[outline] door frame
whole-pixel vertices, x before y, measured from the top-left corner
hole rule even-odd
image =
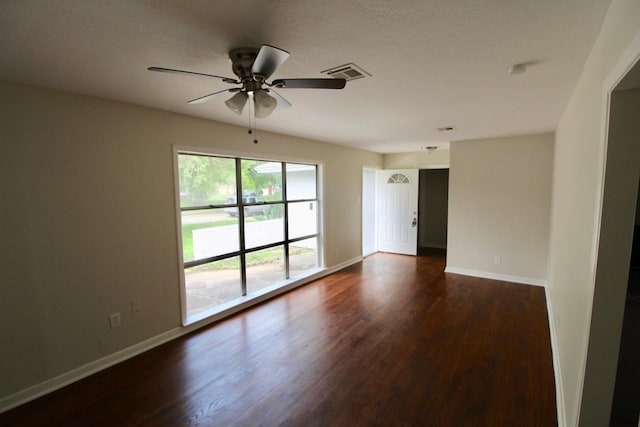
[[[419,179],[418,202],[418,252],[423,246],[420,245],[421,240],[420,237],[421,229],[424,224],[424,217],[425,213],[422,209],[424,204],[421,202],[426,201],[423,197],[423,172],[438,170],[445,170],[448,172],[447,177],[447,197],[448,199],[449,181],[449,174],[450,170],[449,166],[443,167],[437,167],[430,166],[426,167],[421,167],[419,170]],[[446,250],[448,245],[448,236],[443,247],[439,247],[433,246],[433,248]],[[448,202],[447,205],[447,229],[446,233],[448,234]]]
[[[378,217],[377,224],[378,250],[385,250],[391,253],[396,253],[416,256],[418,247],[418,220],[419,178],[419,169],[409,169],[411,168],[395,169],[387,169],[379,170],[377,174],[378,192]],[[384,208],[383,204],[384,188],[382,181],[383,174],[390,174],[389,177],[396,173],[399,174],[410,175],[410,185],[415,187],[415,199],[410,202],[413,210],[413,224],[411,224],[411,219],[407,216],[407,223],[413,227],[408,229],[414,234],[413,228],[415,228],[415,237],[412,248],[405,250],[398,247],[391,250],[387,247],[383,247],[383,239],[380,237],[383,230],[381,223],[383,218],[382,212]]]
[[[593,284],[592,304],[589,308],[585,326],[588,331],[584,352],[585,357],[582,361],[582,375],[579,381],[578,423],[596,414],[603,417],[606,412],[608,423],[611,412],[622,326],[622,315],[618,304],[608,304],[613,300],[624,300],[626,295],[626,286],[616,283],[612,284],[610,278],[604,276],[603,272],[618,269],[621,257],[630,258],[630,250],[623,250],[619,257],[612,257],[601,243],[610,241],[615,234],[602,218],[613,215],[627,216],[627,212],[620,211],[617,203],[606,203],[605,194],[616,191],[613,184],[605,180],[607,171],[623,168],[622,162],[610,160],[609,151],[613,145],[618,143],[615,138],[610,138],[611,100],[617,86],[634,67],[640,64],[640,32],[638,32],[609,74],[603,85],[603,109],[604,113],[599,158],[599,168],[598,172],[599,192],[596,203],[596,220],[594,225],[592,258]],[[602,358],[602,349],[606,349],[607,357]]]
[[[362,195],[361,199],[362,215],[362,222],[361,227],[362,233],[361,237],[362,249],[362,256],[365,257],[378,252],[378,177],[378,169],[370,167],[363,167],[362,182]],[[370,251],[365,245],[365,235],[373,235],[373,244]],[[372,186],[372,197],[367,197],[367,188],[371,189]],[[368,174],[372,174],[372,183],[369,178],[364,177]],[[370,217],[373,212],[373,218]]]

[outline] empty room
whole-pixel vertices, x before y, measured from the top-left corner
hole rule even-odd
[[[447,1],[151,1],[26,0],[0,3],[0,187],[0,267],[0,425],[305,426],[639,426],[640,378],[634,363],[640,356],[622,337],[639,328],[631,314],[639,304],[632,278],[637,276],[637,212],[640,171],[640,4],[637,0]]]

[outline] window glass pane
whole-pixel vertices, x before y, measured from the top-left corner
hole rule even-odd
[[[279,242],[284,240],[284,204],[274,204],[272,205],[254,206],[254,208],[263,208],[259,213],[250,211],[247,214],[247,209],[252,207],[245,207],[245,247],[249,249],[273,243]]]
[[[239,256],[195,267],[185,269],[185,282],[187,301],[187,314],[190,316],[204,310],[210,309],[233,300],[242,296],[242,292]]]
[[[185,262],[231,253],[239,250],[238,208],[234,207],[187,211],[181,212],[182,230],[183,258]]]
[[[410,182],[407,176],[403,174],[394,174],[388,179],[387,183],[390,184],[405,184]]]
[[[317,234],[317,202],[313,201],[314,202],[296,202],[288,204],[289,216],[288,215],[289,235],[289,239],[305,236]]]
[[[284,261],[284,246],[280,246],[246,254],[247,272],[247,293],[250,294],[277,283],[286,279],[286,275]]]
[[[181,207],[235,204],[236,183],[235,166],[235,160],[230,158],[213,157],[187,154],[179,154],[178,159],[180,202]]]
[[[289,247],[289,258],[290,278],[293,278],[318,267],[318,261],[317,238],[311,238],[291,243]]]
[[[279,162],[270,162],[254,160],[249,160],[241,159],[242,181],[243,203],[259,203],[262,201],[282,201],[282,164]],[[257,201],[253,201],[246,199],[252,196],[262,199]]]
[[[286,281],[286,266],[290,265],[290,277],[295,277],[316,269],[319,264],[319,237],[310,237],[318,234],[317,165],[312,165],[179,153],[177,158],[183,250],[184,263],[195,264],[207,261],[212,257],[227,256],[240,253],[240,227],[244,225],[246,272],[241,270],[240,255],[226,259],[184,269],[187,317],[219,307],[224,304],[230,305],[246,300],[242,295],[244,277],[247,295]],[[283,165],[287,180],[287,200],[283,192]],[[286,233],[290,239],[301,238],[305,240],[288,244],[284,240]],[[273,248],[254,250],[269,245],[278,245]],[[244,218],[244,224],[239,224],[240,212]],[[285,225],[285,207],[288,212],[288,220]],[[287,264],[285,252],[290,256]]]
[[[316,199],[316,166],[312,165],[296,164],[288,163],[286,166],[287,190],[287,200]]]

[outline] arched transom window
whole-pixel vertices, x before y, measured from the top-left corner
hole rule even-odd
[[[400,173],[396,173],[389,177],[388,181],[386,182],[389,184],[403,184],[410,183],[409,178],[405,175]]]

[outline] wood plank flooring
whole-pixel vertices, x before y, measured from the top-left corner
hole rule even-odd
[[[444,274],[444,256],[412,257],[377,253],[356,265],[229,318],[210,327],[164,345],[37,400],[0,415],[0,425],[210,426],[557,426],[551,349],[543,288]]]

